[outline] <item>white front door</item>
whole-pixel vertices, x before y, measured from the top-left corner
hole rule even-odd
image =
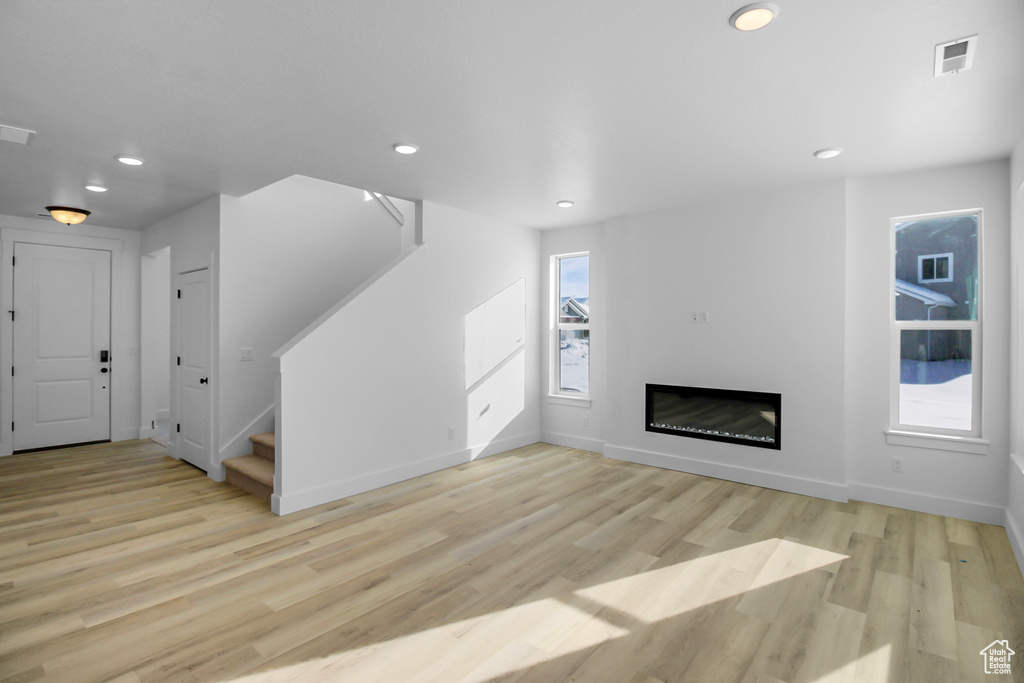
[[[177,375],[177,423],[175,427],[176,455],[209,473],[211,466],[211,451],[210,416],[211,396],[210,383],[212,314],[209,269],[180,273],[178,282]]]
[[[23,243],[16,243],[14,249],[13,388],[14,450],[23,450],[105,440],[110,439],[110,301],[111,255],[108,251]]]

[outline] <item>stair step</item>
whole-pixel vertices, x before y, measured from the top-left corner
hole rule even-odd
[[[256,434],[249,437],[253,445],[253,454],[274,462],[275,456],[275,432],[267,432],[269,433]]]
[[[273,493],[274,471],[274,462],[258,455],[248,455],[239,457],[227,459],[223,461],[225,467],[226,481],[269,502]]]

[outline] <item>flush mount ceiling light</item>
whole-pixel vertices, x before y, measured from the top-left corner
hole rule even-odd
[[[768,25],[779,13],[779,7],[770,3],[754,3],[745,6],[734,12],[730,18],[729,23],[737,29],[743,31],[752,31],[760,29]]]
[[[139,166],[143,165],[144,161],[140,158],[131,156],[126,156],[122,155],[117,157],[118,161],[126,165],[133,166]]]
[[[86,189],[92,192],[100,193],[107,192],[108,188],[104,186],[96,184],[90,184],[85,186],[85,190]]]
[[[87,210],[69,207],[57,206],[47,206],[46,209],[55,220],[70,226],[70,225],[82,223],[91,213]]]
[[[843,150],[840,148],[823,148],[813,152],[813,156],[820,159],[826,159],[833,158],[841,154]]]
[[[412,144],[406,143],[397,143],[393,145],[393,148],[397,153],[407,155],[415,154],[418,150],[418,146]]]
[[[560,208],[570,208],[574,206],[574,202],[570,200],[561,200],[555,203]]]

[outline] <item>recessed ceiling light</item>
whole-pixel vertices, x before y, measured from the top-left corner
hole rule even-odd
[[[92,192],[100,193],[107,192],[108,188],[101,185],[90,184],[85,186],[85,190],[86,189]]]
[[[555,204],[560,208],[570,208],[574,206],[574,202],[570,200],[560,200]]]
[[[742,31],[752,31],[760,29],[768,25],[779,13],[779,7],[770,3],[754,3],[738,9],[730,18],[730,24]]]
[[[843,150],[839,148],[823,148],[812,153],[816,158],[823,159],[827,159],[835,157],[842,153]]]
[[[117,159],[121,163],[132,166],[141,166],[144,162],[141,158],[129,156],[118,156]]]
[[[406,143],[397,143],[393,145],[393,149],[400,154],[411,155],[409,154],[414,154],[419,150],[418,146],[412,144]]]

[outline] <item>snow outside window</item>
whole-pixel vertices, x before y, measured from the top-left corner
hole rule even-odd
[[[893,289],[891,349],[892,376],[891,403],[891,425],[894,430],[938,435],[980,437],[981,419],[980,365],[981,335],[980,257],[981,209],[968,211],[901,218],[891,220],[893,245]]]
[[[555,293],[554,297],[557,351],[555,357],[558,361],[553,364],[553,393],[569,396],[586,397],[589,393],[590,342],[589,295],[589,253],[554,256]]]

